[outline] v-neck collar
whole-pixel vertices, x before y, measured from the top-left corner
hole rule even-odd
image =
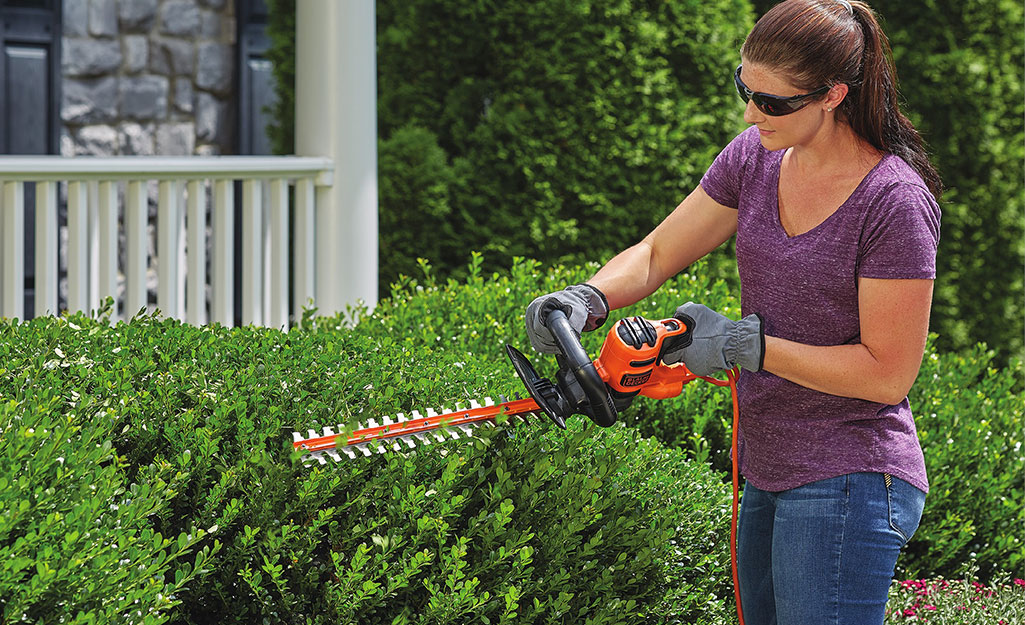
[[[797,240],[822,228],[829,222],[849,204],[852,198],[856,197],[869,179],[887,158],[889,154],[883,154],[879,160],[865,175],[855,188],[841,204],[820,222],[808,230],[792,236],[783,225],[780,213],[779,188],[781,176],[782,162],[787,150],[780,150],[780,155],[775,167],[775,180],[773,186],[775,193],[773,194],[774,204],[773,210],[774,222],[786,240]]]

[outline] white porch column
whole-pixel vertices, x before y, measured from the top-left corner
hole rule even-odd
[[[378,214],[376,104],[376,53],[374,0],[303,0],[297,2],[295,138],[297,155],[330,157],[335,168],[332,186],[318,188],[316,214],[316,304],[321,314],[333,314],[362,299],[371,309],[377,302],[378,240]]]

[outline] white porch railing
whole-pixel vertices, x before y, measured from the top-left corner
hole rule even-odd
[[[302,306],[316,296],[316,229],[326,210],[317,211],[318,197],[332,186],[334,166],[330,159],[318,157],[114,157],[0,156],[0,317],[24,319],[25,247],[24,201],[26,185],[35,185],[35,316],[58,313],[58,200],[67,197],[67,310],[92,311],[108,296],[118,299],[119,272],[123,277],[122,316],[129,319],[148,305],[149,183],[157,185],[156,238],[157,307],[164,315],[199,325],[211,322],[234,326],[235,226],[235,181],[242,181],[241,323],[286,328],[289,322],[289,292],[293,294],[295,320],[301,319]],[[207,277],[207,219],[210,217],[210,273]],[[118,267],[120,235],[125,239],[124,267]],[[289,250],[289,212],[293,212],[294,246]],[[289,185],[294,185],[294,204],[289,203]]]

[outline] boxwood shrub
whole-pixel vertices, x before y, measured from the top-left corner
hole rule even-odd
[[[1001,571],[1025,578],[1025,544],[1021,530],[1025,523],[1025,450],[1022,445],[1025,401],[1020,387],[1024,371],[1021,360],[1013,357],[1009,365],[999,366],[999,356],[981,344],[963,353],[938,353],[928,350],[910,399],[916,412],[916,423],[923,446],[931,486],[919,535],[909,543],[905,566],[910,577],[960,575],[965,565],[977,566],[979,576],[989,582]]]
[[[565,433],[543,421],[488,430],[481,440],[456,442],[307,469],[292,451],[291,432],[432,406],[438,408],[490,394],[513,394],[521,386],[504,359],[487,357],[500,334],[430,341],[418,326],[390,331],[384,307],[354,328],[322,318],[289,333],[251,328],[193,327],[147,315],[118,325],[81,315],[0,323],[0,482],[0,621],[7,622],[244,623],[689,622],[729,611],[728,488],[707,467],[627,426],[599,429],[577,419]],[[435,308],[422,325],[432,326],[449,311]],[[422,301],[411,295],[410,310]]]
[[[578,418],[565,433],[542,422],[487,430],[481,438],[307,469],[291,448],[291,432],[386,415],[522,391],[501,349],[507,341],[529,351],[520,313],[532,296],[588,277],[595,267],[559,267],[543,272],[535,262],[518,259],[506,274],[483,274],[480,256],[473,255],[464,281],[436,281],[426,263],[419,277],[402,279],[375,311],[357,310],[331,318],[308,315],[302,327],[287,333],[255,328],[192,327],[150,315],[112,326],[106,319],[75,316],[0,323],[0,620],[7,622],[249,623],[724,622],[730,619],[727,445],[729,394],[709,385],[693,384],[672,401],[638,400],[615,428],[599,429]],[[913,397],[934,487],[924,521],[902,565],[917,576],[931,576],[972,559],[992,570],[1020,571],[1022,504],[1021,398],[1011,382],[1022,371],[991,369],[991,354],[981,348],[966,355],[938,354],[930,347]],[[738,301],[725,284],[704,279],[700,264],[624,314],[668,317],[679,302],[694,298],[737,317]],[[535,366],[546,375],[554,373],[554,358],[534,355]],[[585,348],[596,354],[601,332],[584,336]]]

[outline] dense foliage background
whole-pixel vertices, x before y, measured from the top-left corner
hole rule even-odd
[[[544,263],[602,261],[643,236],[691,190],[719,150],[743,127],[742,108],[729,78],[741,43],[755,18],[775,3],[763,0],[672,0],[528,0],[512,3],[483,3],[460,0],[377,1],[378,45],[381,295],[400,273],[415,273],[417,257],[428,258],[442,275],[461,272],[468,250],[484,251],[488,267],[505,268],[514,255],[540,259]],[[965,349],[982,340],[998,352],[999,361],[1023,352],[1025,329],[1023,270],[1025,266],[1025,93],[1022,80],[1025,10],[1016,0],[879,0],[874,2],[892,42],[907,111],[926,139],[946,186],[933,323],[940,349]],[[293,0],[274,0],[271,24],[280,92],[277,150],[291,153]],[[708,268],[717,276],[737,280],[729,244]]]

